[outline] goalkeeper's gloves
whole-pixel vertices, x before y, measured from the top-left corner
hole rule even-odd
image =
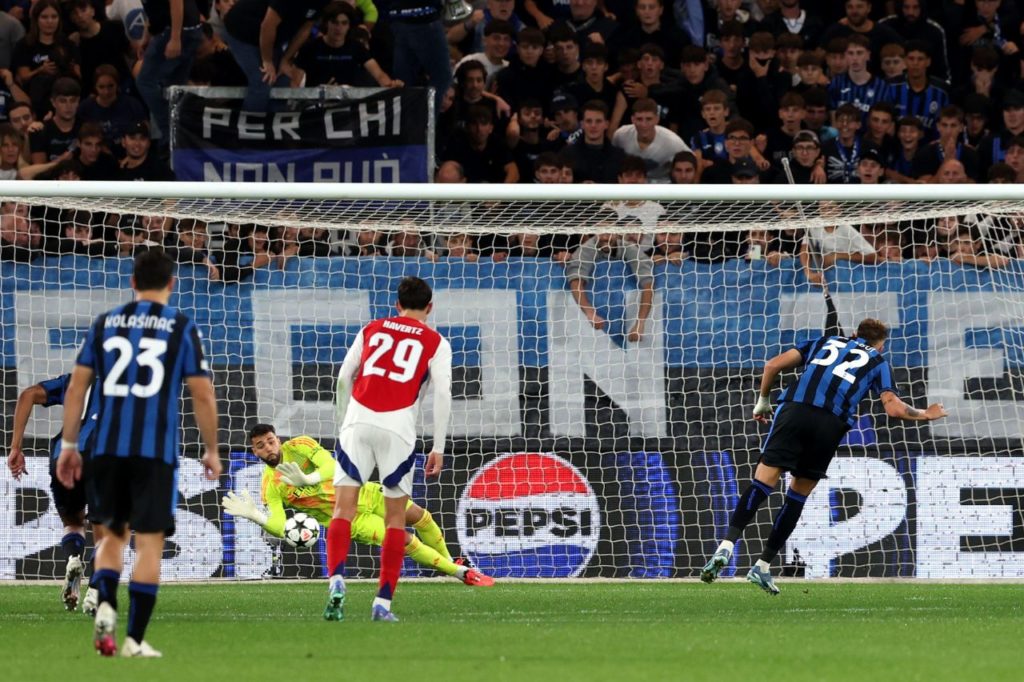
[[[269,516],[255,504],[248,491],[243,490],[240,494],[230,490],[222,499],[222,506],[225,512],[234,516],[248,519],[262,526],[266,524]]]
[[[310,474],[303,473],[299,466],[292,462],[283,462],[276,467],[281,479],[286,484],[296,487],[301,487],[315,485],[321,483],[321,476],[319,472],[315,471]]]
[[[767,419],[772,415],[772,409],[768,397],[760,394],[759,395],[753,411],[755,418],[759,417]]]

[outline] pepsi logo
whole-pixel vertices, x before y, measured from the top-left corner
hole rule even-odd
[[[570,463],[555,455],[536,453],[514,453],[500,456],[484,465],[468,482],[460,498],[457,511],[457,531],[462,550],[483,572],[496,577],[575,577],[584,569],[595,551],[601,532],[601,515],[597,497],[586,478]]]

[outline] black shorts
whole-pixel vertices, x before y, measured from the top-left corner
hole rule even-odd
[[[57,460],[51,456],[49,465],[50,481],[50,488],[55,507],[62,519],[69,517],[73,518],[77,517],[85,510],[87,501],[86,482],[90,474],[90,459],[86,453],[82,453],[83,461],[82,476],[71,489],[64,487],[56,477],[56,466]]]
[[[162,532],[167,536],[173,535],[175,528],[175,509],[177,502],[177,468],[159,460],[137,457],[101,456],[93,459],[87,487],[90,520],[117,531],[127,525],[135,532],[149,533]]]
[[[776,415],[763,447],[761,459],[765,464],[791,472],[794,476],[815,480],[826,478],[826,471],[849,427],[844,421],[827,410],[802,403],[784,403]]]

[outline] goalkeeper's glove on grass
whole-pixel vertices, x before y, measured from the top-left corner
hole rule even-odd
[[[296,487],[315,485],[321,483],[321,476],[319,472],[315,471],[310,474],[303,473],[299,466],[292,462],[283,462],[275,468],[280,475],[281,480],[287,484]]]
[[[243,490],[240,494],[230,490],[222,500],[222,506],[225,512],[234,516],[248,519],[262,526],[266,524],[268,517],[266,513],[258,507],[252,499],[248,491]]]

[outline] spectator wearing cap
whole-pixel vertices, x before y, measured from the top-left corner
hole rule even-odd
[[[80,98],[80,87],[77,81],[68,77],[62,77],[55,81],[50,101],[53,111],[52,117],[44,123],[42,129],[32,134],[30,139],[31,151],[31,163],[36,164],[47,162],[61,157],[72,149],[76,140],[79,126],[77,115]]]
[[[725,130],[725,146],[727,155],[725,159],[716,159],[711,166],[702,172],[700,181],[704,184],[731,184],[732,166],[743,159],[750,158],[753,150],[754,128],[749,122],[741,118],[736,118],[728,123]]]
[[[316,39],[305,42],[296,55],[291,73],[292,85],[297,87],[301,82],[307,87],[326,85],[359,85],[365,83],[368,75],[378,87],[401,87],[403,83],[390,77],[380,66],[369,50],[353,37],[353,29],[358,19],[355,9],[346,0],[334,0],[324,8],[320,23],[320,33]]]
[[[857,164],[861,153],[860,130],[862,122],[862,113],[854,104],[847,103],[840,106],[835,113],[835,120],[838,136],[822,145],[822,150],[828,182],[834,184],[849,184],[857,177]]]
[[[913,171],[922,182],[930,182],[944,160],[953,159],[961,161],[969,177],[976,181],[980,181],[980,163],[976,151],[964,144],[962,138],[964,128],[963,119],[963,112],[958,106],[948,106],[939,111],[938,122],[939,139],[922,148],[915,157]]]
[[[989,121],[990,107],[989,99],[983,95],[972,93],[965,98],[963,106],[965,117],[965,124],[964,139],[967,144],[977,149],[981,143],[990,132],[988,125]]]
[[[93,80],[93,93],[79,104],[78,117],[82,123],[91,122],[99,124],[103,128],[105,143],[110,149],[114,149],[127,129],[137,123],[148,120],[148,116],[141,102],[134,97],[119,91],[118,70],[113,66],[106,64],[97,67]]]
[[[822,145],[838,136],[838,132],[831,124],[829,112],[827,108],[828,100],[827,92],[823,89],[818,87],[812,87],[802,92],[805,105],[804,127],[816,134]]]
[[[649,180],[653,183],[667,183],[671,161],[675,154],[681,151],[692,151],[677,134],[658,124],[658,105],[653,99],[645,98],[637,101],[634,105],[631,119],[632,123],[621,127],[614,133],[612,143],[628,155],[639,156],[647,163]]]
[[[165,88],[174,85],[184,85],[187,81],[196,52],[202,38],[200,14],[195,0],[175,0],[175,8],[180,9],[182,13],[172,12],[171,0],[153,0],[146,5],[150,39],[142,60],[142,65],[136,75],[136,88],[150,112],[154,134],[166,146],[170,142],[168,103],[164,95]],[[250,78],[250,92],[253,82]]]
[[[556,71],[555,86],[560,89],[564,88],[576,81],[581,73],[581,64],[580,60],[581,48],[581,42],[576,33],[565,24],[555,24],[548,33],[548,42],[553,47]]]
[[[857,178],[854,184],[887,184],[884,173],[886,169],[885,156],[878,148],[869,146],[864,149],[858,161]]]
[[[790,159],[790,173],[793,178],[792,184],[822,184],[826,182],[826,176],[821,160],[821,147],[817,137],[811,130],[801,130],[794,136],[792,147],[788,155]],[[780,158],[773,165],[773,170],[772,182],[776,184],[786,184],[790,182]]]
[[[664,19],[664,0],[636,0],[634,11],[636,20],[627,28],[623,28],[616,37],[616,44],[621,47],[641,48],[644,44],[657,44],[664,52],[667,64],[678,65],[682,48],[693,43],[688,34],[673,26]]]
[[[851,104],[861,111],[865,119],[870,108],[875,102],[884,101],[889,97],[889,85],[881,78],[872,74],[869,68],[871,53],[869,40],[865,36],[856,34],[849,37],[845,54],[847,69],[846,73],[833,78],[828,87],[830,98],[830,108],[836,109],[843,104]],[[850,0],[850,2],[862,2],[862,0]]]
[[[760,184],[759,171],[757,165],[748,157],[740,159],[732,165],[730,175],[732,184]]]
[[[1002,129],[992,131],[989,136],[980,143],[978,150],[981,169],[986,172],[989,166],[1004,160],[1007,146],[1012,138],[1024,133],[1024,93],[1016,89],[1011,89],[1004,94],[1002,104]]]
[[[96,16],[96,10],[91,0],[72,0],[70,12],[70,18],[75,31],[69,38],[78,45],[83,82],[87,87],[93,84],[93,76],[98,66],[105,64],[112,65],[118,70],[118,83],[130,76],[126,58],[130,49],[129,42],[119,24],[112,22],[100,22]]]
[[[945,82],[950,82],[951,76],[947,56],[947,35],[942,25],[927,16],[927,2],[923,0],[899,0],[895,3],[897,12],[880,20],[879,24],[892,29],[906,42],[915,41],[923,42],[927,46],[929,55],[934,55],[933,74]]]
[[[539,101],[531,99],[521,101],[517,111],[511,118],[505,132],[505,140],[519,171],[520,182],[529,182],[533,174],[535,160],[545,152],[554,152],[562,146],[558,138],[558,131],[545,125],[543,107]]]
[[[919,182],[913,168],[913,161],[921,147],[921,143],[925,134],[923,125],[918,117],[912,116],[906,116],[899,119],[897,123],[897,139],[899,148],[890,167],[886,169],[886,178],[893,183],[907,184]]]
[[[580,135],[579,104],[572,95],[562,92],[557,92],[550,102],[549,108],[553,120],[559,132],[558,139],[564,143],[572,142]]]
[[[484,31],[484,48],[482,52],[478,52],[467,55],[456,65],[456,70],[464,63],[473,60],[480,62],[486,70],[486,86],[490,88],[498,72],[509,65],[507,58],[512,46],[515,33],[513,25],[509,21],[499,20],[490,21]]]
[[[611,128],[613,132],[618,129],[627,111],[631,111],[637,100],[644,98],[653,99],[658,105],[659,123],[669,126],[669,115],[677,97],[677,89],[674,84],[665,83],[662,77],[665,67],[663,50],[655,44],[646,44],[641,48],[637,66],[638,77],[634,79],[626,79],[621,83],[611,118]]]
[[[617,87],[611,82],[607,76],[609,66],[607,47],[601,44],[590,44],[582,51],[582,77],[566,87],[565,91],[574,96],[578,102],[588,102],[596,99],[605,103],[609,112],[613,111],[621,94]]]
[[[590,181],[601,184],[612,184],[616,182],[618,169],[626,155],[624,151],[610,142],[607,136],[609,125],[607,105],[599,100],[591,100],[585,104],[582,110],[582,136],[566,147],[563,153],[573,168],[574,179],[578,182]]]
[[[885,44],[902,42],[900,35],[890,27],[876,22],[871,19],[872,4],[871,0],[844,0],[844,18],[827,26],[819,36],[819,45],[825,45],[834,38],[851,38],[856,35],[864,36],[869,41],[868,48],[871,54],[878,55]]]
[[[458,46],[463,53],[473,53],[485,51],[485,36],[484,31],[491,22],[497,20],[509,22],[512,26],[513,32],[518,33],[524,29],[525,25],[520,17],[515,13],[516,5],[515,0],[487,0],[485,7],[476,9],[464,22],[455,24],[447,29],[447,41],[454,46]]]
[[[904,82],[906,78],[906,50],[902,44],[890,43],[883,46],[880,55],[880,63],[881,75],[891,84],[896,84]]]
[[[469,108],[467,127],[446,150],[446,160],[456,161],[462,165],[467,181],[471,183],[515,183],[519,181],[519,171],[503,139],[496,135],[493,114],[487,106],[475,105]]]
[[[824,27],[822,20],[816,14],[809,14],[802,6],[801,0],[780,0],[778,10],[767,15],[761,23],[761,27],[775,36],[786,33],[799,36],[802,40],[804,45],[810,48],[817,44]]]
[[[906,44],[906,82],[891,85],[887,98],[895,106],[897,117],[912,115],[919,117],[927,129],[932,129],[936,124],[938,112],[950,103],[950,96],[944,84],[940,79],[928,76],[932,62],[927,43],[917,41]]]
[[[125,156],[120,162],[120,180],[170,181],[175,179],[174,174],[164,161],[154,156],[151,152],[152,143],[148,123],[140,122],[126,131],[122,140],[122,146],[125,151]]]
[[[53,84],[60,78],[65,77],[76,79],[81,77],[79,53],[76,46],[67,39],[62,26],[60,5],[54,0],[40,0],[32,5],[28,32],[15,46],[11,59],[11,69],[18,83],[29,96],[36,116],[41,119],[49,112]]]
[[[308,38],[318,16],[327,4],[327,0],[304,0],[289,2],[282,0],[238,0],[224,20],[225,30],[223,37],[238,65],[247,78],[248,86],[241,108],[246,111],[266,112],[270,104],[270,91],[272,87],[286,87],[290,85],[293,59]],[[445,90],[450,80],[450,67],[446,59],[443,66],[448,77],[434,85]],[[438,19],[438,25],[447,58],[447,45]],[[420,40],[429,45],[429,34],[425,31]],[[400,29],[395,31],[396,51],[401,33]],[[401,74],[395,73],[398,78],[406,82]],[[396,73],[399,66],[396,59]]]
[[[510,57],[508,66],[499,71],[494,79],[496,94],[509,104],[513,110],[517,110],[521,101],[525,99],[533,99],[543,102],[547,102],[555,88],[555,80],[554,67],[543,59],[545,44],[545,37],[539,29],[528,27],[523,29],[517,34],[515,54]]]

